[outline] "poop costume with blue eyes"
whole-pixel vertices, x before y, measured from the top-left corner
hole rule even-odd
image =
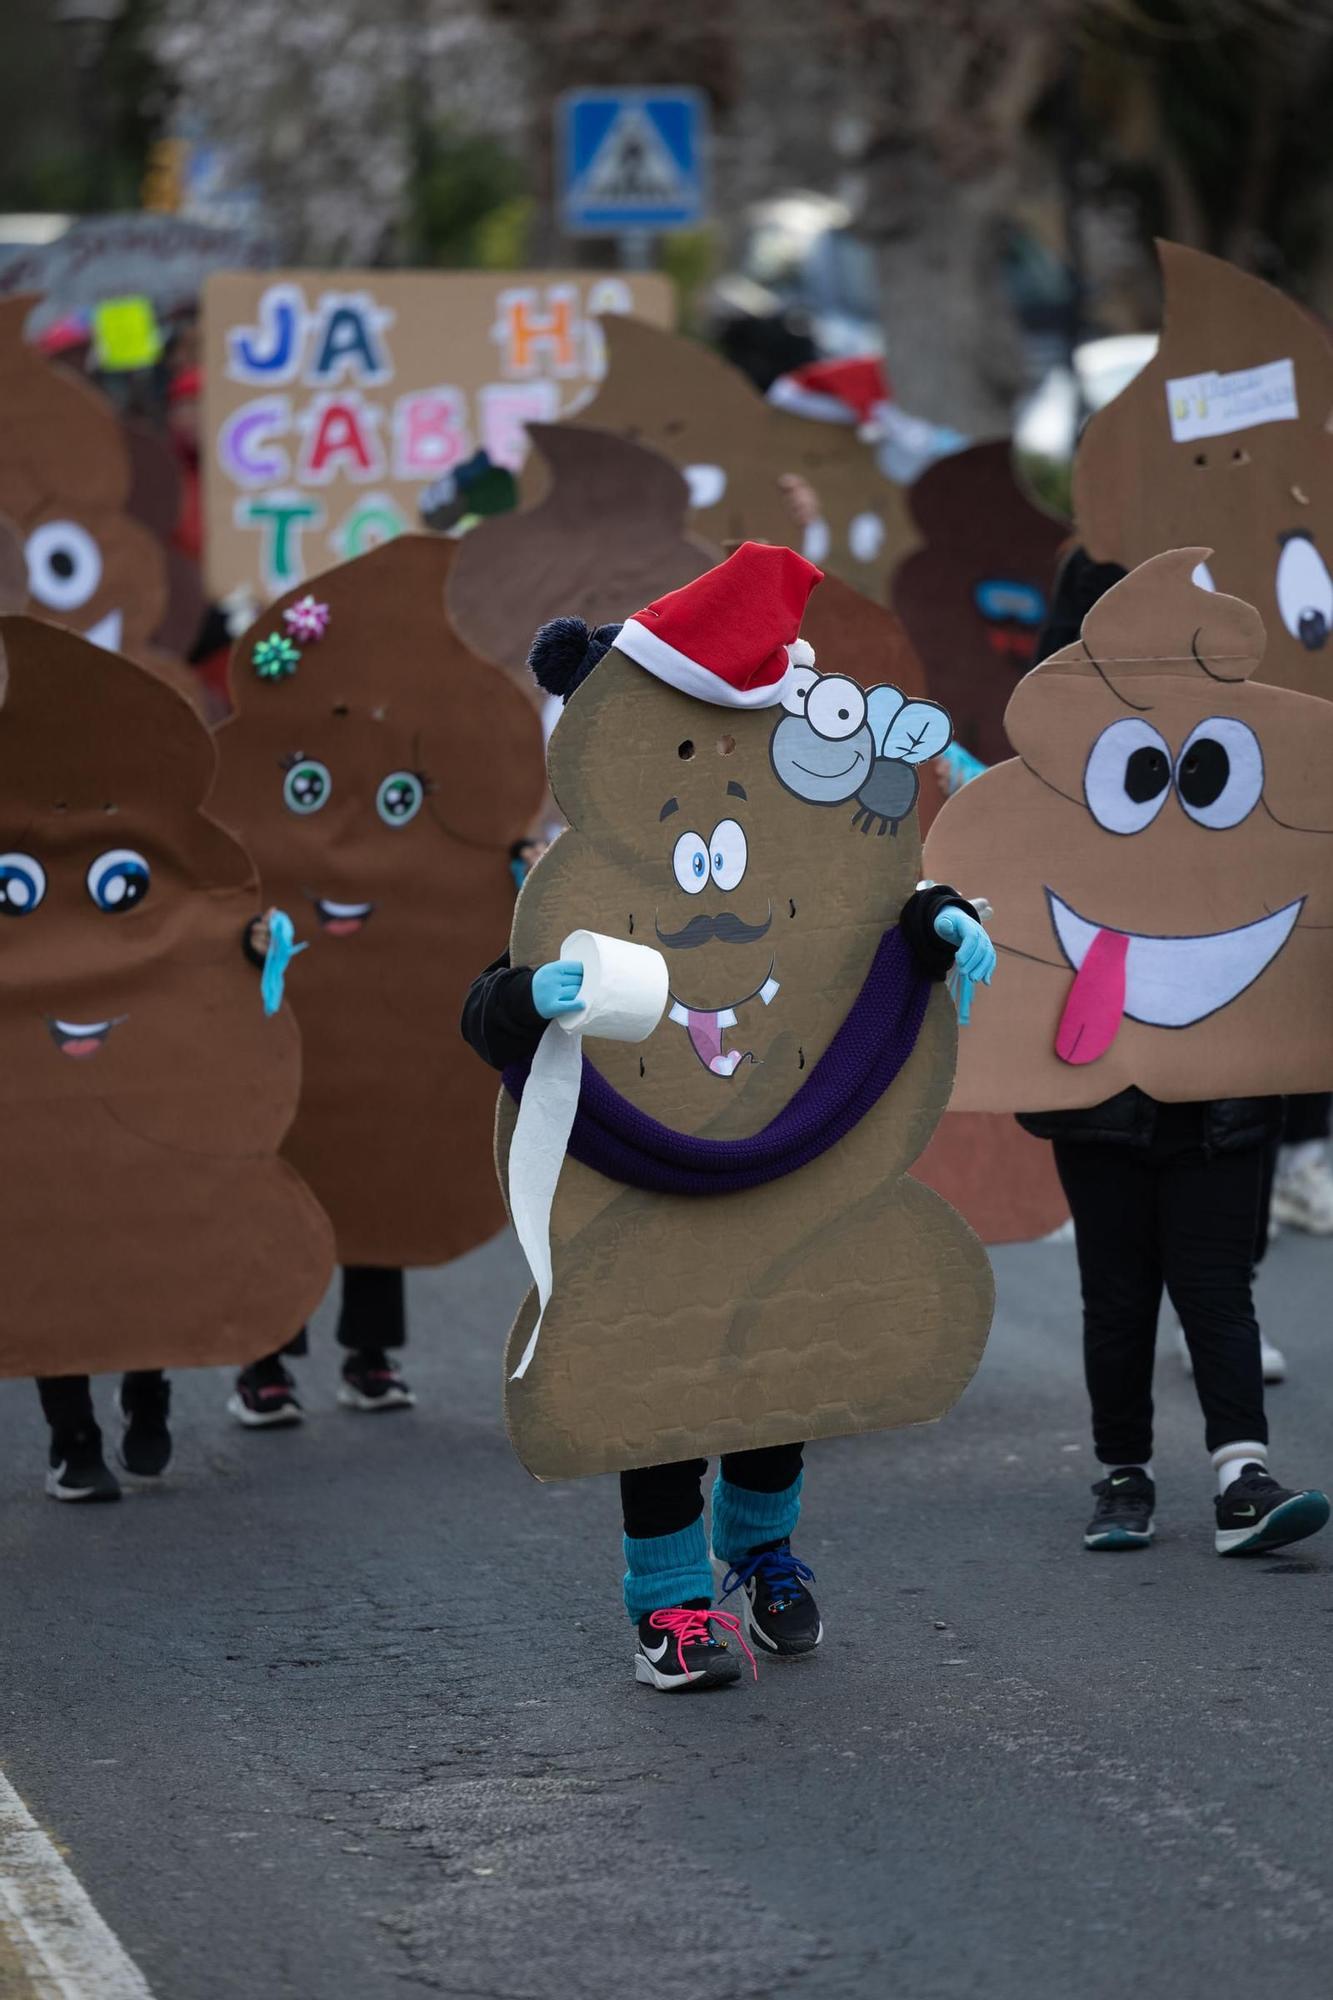
[[[1161,1102],[1316,1091],[1333,1085],[1333,703],[1260,682],[1266,634],[1257,610],[1196,582],[1212,551],[1194,547],[1153,557],[1113,587],[1087,614],[1080,639],[1032,670],[1011,699],[1005,723],[1018,755],[974,780],[946,804],[926,841],[927,870],[985,871],[1001,968],[995,991],[963,1039],[954,1107],[967,1110],[1057,1111],[1099,1104],[1132,1084]]]
[[[484,1071],[459,1057],[451,1029],[472,974],[507,928],[512,909],[511,847],[528,829],[544,791],[541,733],[535,708],[502,673],[462,644],[445,613],[444,592],[456,545],[439,537],[405,536],[309,581],[280,600],[237,642],[229,673],[235,714],[217,733],[221,769],[210,809],[244,838],[259,866],[265,900],[288,911],[305,950],[291,973],[290,994],[301,1029],[304,1067],[300,1112],[285,1149],[333,1218],[342,1263],[399,1267],[440,1263],[482,1242],[503,1225],[503,1206],[484,1165],[491,1138],[493,1099]]]

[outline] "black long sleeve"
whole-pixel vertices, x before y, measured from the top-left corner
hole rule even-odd
[[[465,1001],[461,1021],[461,1034],[476,1053],[491,1066],[501,1070],[514,1063],[532,1058],[547,1024],[532,1001],[532,969],[525,967],[513,968],[507,951],[473,981]]]
[[[1128,573],[1120,564],[1095,562],[1081,546],[1075,546],[1064,560],[1057,575],[1053,596],[1046,622],[1038,638],[1034,658],[1040,661],[1078,640],[1084,618],[1101,596]]]
[[[956,907],[976,919],[976,908],[947,884],[932,884],[929,888],[916,890],[903,906],[898,923],[921,970],[933,981],[943,981],[951,970],[957,947],[938,936],[934,929],[935,918],[946,907]]]

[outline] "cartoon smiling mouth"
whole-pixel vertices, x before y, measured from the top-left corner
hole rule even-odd
[[[1233,929],[1205,934],[1165,937],[1126,933],[1098,926],[1077,913],[1046,887],[1053,929],[1075,976],[1057,1031],[1056,1051],[1062,1060],[1078,1066],[1094,1062],[1111,1047],[1124,1017],[1148,1026],[1186,1028],[1227,1006],[1259,978],[1285,944],[1300,917],[1304,896],[1263,918]]]
[[[351,903],[338,902],[311,896],[312,901],[322,930],[331,936],[344,937],[353,935],[359,931],[372,914],[376,906],[373,902]]]
[[[779,983],[771,973],[760,988],[718,1011],[703,1011],[689,1008],[674,999],[669,1011],[670,1020],[686,1029],[692,1048],[702,1064],[713,1074],[723,1078],[731,1078],[742,1062],[755,1059],[750,1051],[732,1050],[722,1051],[723,1032],[737,1024],[736,1008],[758,997],[765,1006],[770,1005],[779,990]]]
[[[47,1016],[46,1024],[53,1041],[62,1054],[77,1060],[91,1058],[101,1049],[113,1028],[123,1023],[129,1017],[124,1015],[95,1023],[76,1023]]]

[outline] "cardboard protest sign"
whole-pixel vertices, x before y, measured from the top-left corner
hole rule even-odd
[[[1,1234],[7,1279],[0,1308],[0,1375],[244,1363],[278,1347],[317,1305],[333,1268],[333,1235],[310,1190],[277,1154],[298,1104],[300,1040],[290,1011],[265,1019],[258,975],[242,954],[243,931],[261,907],[253,867],[242,847],[201,809],[215,766],[210,736],[188,705],[153,674],[57,626],[22,616],[0,618],[0,902],[4,973],[0,994],[0,1145],[7,1194]]]
[[[645,1041],[593,1043],[596,1070],[629,1107],[685,1138],[773,1143],[772,1128],[841,1037],[846,1017],[900,940],[894,926],[921,873],[910,768],[899,760],[891,723],[905,705],[887,686],[863,696],[835,649],[803,677],[789,708],[714,707],[666,685],[615,646],[571,698],[548,746],[552,788],[571,825],[533,870],[517,904],[511,948],[514,964],[542,964],[577,927],[660,950],[669,972],[669,1010]],[[520,1458],[539,1477],[575,1476],[716,1452],[923,1421],[941,1416],[971,1378],[989,1326],[992,1282],[981,1246],[945,1203],[906,1176],[949,1098],[956,1034],[950,999],[935,987],[907,1056],[886,1089],[837,1142],[793,1170],[736,1192],[695,1194],[648,1191],[565,1157],[550,1221],[555,1287],[527,1373],[506,1385],[507,1423]],[[535,1291],[520,1310],[506,1355],[511,1376],[536,1323]],[[515,1111],[502,1097],[498,1146],[504,1176]],[[859,800],[840,774],[864,760]]]
[[[1158,245],[1165,290],[1165,323],[1157,355],[1118,397],[1090,420],[1073,469],[1078,537],[1094,558],[1131,568],[1164,549],[1206,544],[1212,551],[1203,581],[1256,607],[1269,641],[1259,673],[1267,682],[1333,698],[1333,431],[1333,342],[1312,315],[1267,284],[1205,254],[1163,241]]]
[[[503,1207],[485,1166],[494,1118],[490,1079],[460,1050],[456,1026],[470,979],[501,947],[513,911],[508,849],[526,830],[542,793],[541,727],[533,707],[498,669],[467,651],[447,620],[443,596],[457,545],[442,538],[407,535],[312,580],[308,590],[288,593],[236,643],[230,671],[235,716],[218,730],[220,769],[211,809],[246,840],[258,862],[265,898],[286,908],[307,944],[290,978],[305,1048],[301,1109],[285,1150],[329,1210],[344,1263],[402,1266],[439,1263],[483,1241],[503,1224]]]
[[[1265,631],[1256,610],[1190,580],[1210,552],[1196,548],[1156,556],[1112,588],[1086,616],[1080,642],[1055,654],[1022,681],[1005,719],[1018,756],[975,779],[945,804],[926,845],[926,872],[974,884],[992,901],[1000,972],[961,1039],[956,1109],[1041,1111],[1095,1105],[1132,1084],[1165,1102],[1318,1090],[1333,1084],[1329,999],[1333,974],[1333,705],[1258,681]]]
[[[717,546],[748,539],[793,546],[823,568],[882,603],[892,569],[915,540],[902,491],[878,469],[872,449],[847,426],[816,422],[769,405],[736,369],[699,343],[630,318],[607,320],[608,374],[594,397],[578,409],[574,422],[618,433],[660,451],[684,472],[692,494],[692,529]],[[793,473],[810,483],[820,503],[820,517],[807,526],[798,523],[780,481]]]
[[[605,362],[600,314],[633,312],[666,325],[674,315],[670,282],[658,274],[286,271],[214,274],[204,289],[207,573],[215,597],[246,585],[266,602],[334,561],[347,560],[418,524],[421,491],[483,448],[497,464],[517,468],[526,453],[525,424],[555,420],[602,375]]]
[[[892,581],[892,600],[924,664],[932,695],[949,709],[958,742],[987,765],[1011,755],[1003,729],[1003,711],[1020,678],[1034,663],[1036,642],[1045,619],[1060,550],[1069,530],[1034,504],[1015,477],[1009,440],[997,440],[967,448],[928,467],[909,491],[912,517],[925,542],[902,561]]]

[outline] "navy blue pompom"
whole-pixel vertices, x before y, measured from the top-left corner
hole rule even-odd
[[[538,685],[546,692],[566,702],[614,643],[620,629],[619,624],[603,625],[593,632],[582,618],[563,615],[540,626],[530,646],[527,663]]]

